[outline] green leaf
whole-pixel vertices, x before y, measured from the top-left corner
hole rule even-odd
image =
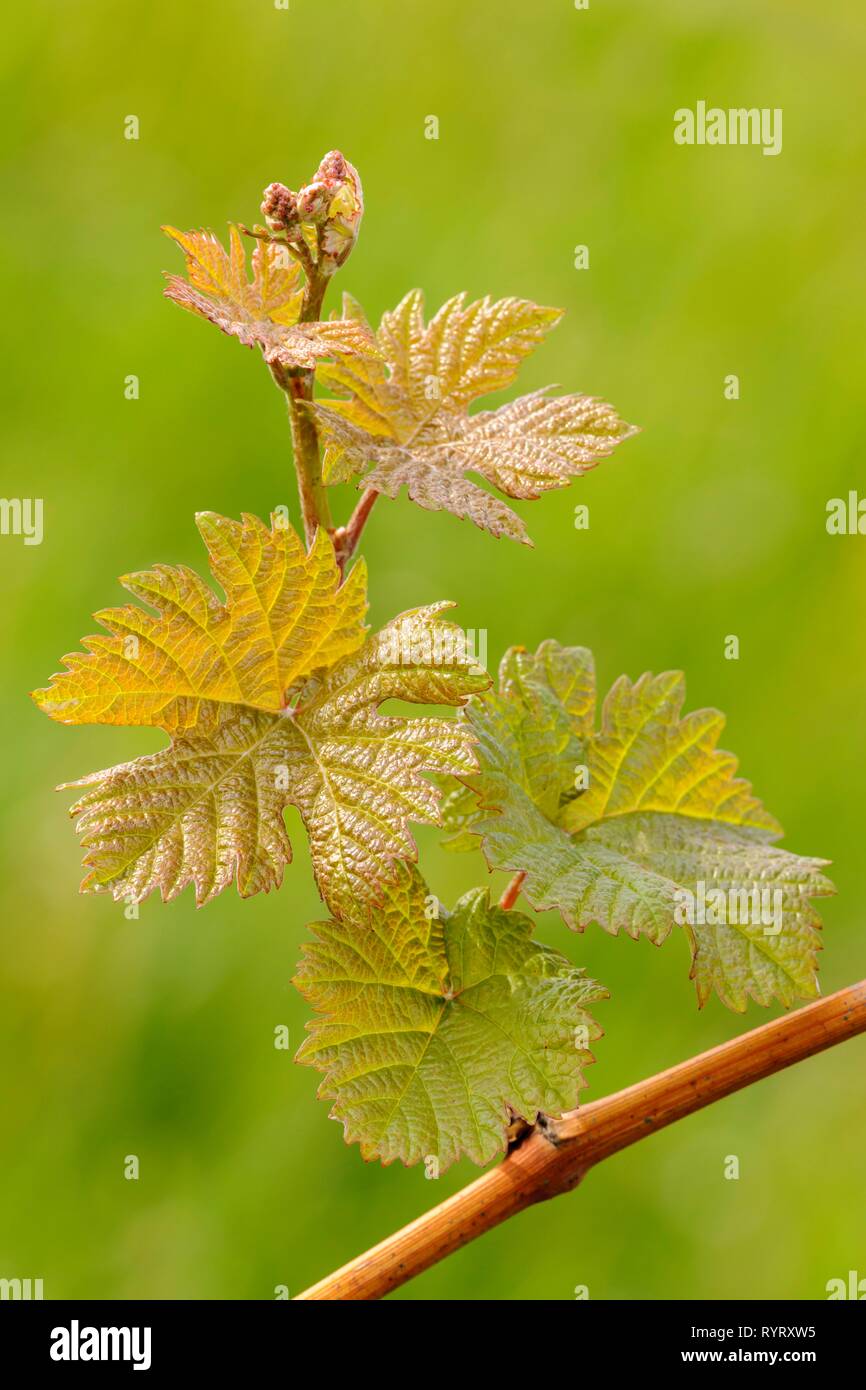
[[[644,675],[634,684],[622,676],[606,696],[598,729],[594,727],[594,675],[590,652],[546,642],[533,656],[514,648],[501,665],[499,690],[474,699],[465,715],[476,737],[480,772],[465,779],[466,789],[445,799],[446,825],[460,848],[479,835],[490,867],[526,873],[523,889],[536,909],[557,908],[568,925],[580,930],[593,923],[661,944],[675,925],[684,926],[700,1005],[715,991],[730,1008],[744,1010],[749,995],[761,1004],[815,996],[820,921],[809,900],[835,891],[822,871],[827,861],[793,854],[772,845],[782,831],[743,779],[736,777],[736,758],[716,748],[725,718],[713,709],[680,715],[686,691],[682,674]]]
[[[71,810],[86,853],[83,890],[110,892],[117,900],[139,901],[157,888],[167,902],[193,883],[198,906],[213,899],[235,880],[241,897],[278,886],[292,854],[282,814],[288,804],[298,807],[309,836],[314,873],[321,893],[333,913],[345,912],[355,900],[374,901],[400,860],[416,854],[407,822],[438,822],[439,791],[421,774],[467,774],[475,764],[467,726],[435,717],[410,718],[378,715],[378,706],[390,698],[422,704],[459,704],[489,683],[468,652],[460,629],[437,616],[447,603],[401,614],[355,652],[300,685],[295,705],[278,716],[238,705],[221,707],[216,727],[184,733],[163,750],[66,785],[89,788]]]
[[[405,485],[410,499],[430,510],[446,509],[494,534],[529,543],[523,522],[506,503],[466,476],[470,471],[511,498],[534,499],[547,489],[562,487],[609,455],[615,446],[634,433],[609,405],[587,396],[550,397],[544,389],[495,409],[470,416],[466,408],[479,397],[510,385],[523,359],[559,320],[562,312],[515,299],[466,303],[463,294],[448,302],[425,327],[421,291],[413,291],[381,321],[377,342],[384,360],[351,361],[343,358],[320,372],[319,380],[344,398],[314,406],[317,424],[325,445],[325,476],[329,482],[346,481],[369,468],[362,484],[394,498]],[[344,320],[368,327],[359,306],[352,300],[344,301]]]
[[[602,1033],[586,1009],[608,993],[557,952],[532,939],[532,922],[521,913],[494,908],[482,889],[464,895],[450,914],[437,905],[416,870],[403,868],[379,908],[357,909],[346,920],[315,924],[316,943],[306,946],[295,982],[318,1014],[297,1057],[325,1073],[319,1095],[333,1102],[331,1115],[343,1124],[346,1142],[359,1142],[364,1157],[412,1164],[432,1157],[441,1172],[463,1154],[482,1165],[504,1149],[512,1111],[532,1123],[540,1112],[558,1114],[576,1105],[585,1066],[593,1060],[587,1044]]]

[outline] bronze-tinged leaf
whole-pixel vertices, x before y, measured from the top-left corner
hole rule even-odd
[[[530,918],[491,905],[487,892],[473,889],[448,913],[438,904],[416,870],[403,866],[376,907],[356,904],[344,920],[313,924],[316,941],[306,946],[295,982],[317,1013],[297,1057],[324,1073],[319,1096],[333,1102],[331,1116],[343,1124],[346,1142],[359,1142],[364,1158],[413,1164],[424,1160],[435,1176],[464,1154],[481,1165],[505,1150],[509,1120],[516,1114],[533,1124],[539,1113],[559,1114],[576,1106],[587,1064],[594,1061],[588,1045],[602,1034],[587,1008],[608,993],[556,951],[533,940]]]
[[[299,266],[280,242],[257,239],[252,257],[252,280],[247,277],[245,245],[236,226],[230,226],[230,248],[228,253],[211,231],[181,232],[171,226],[163,229],[185,252],[188,280],[168,274],[165,295],[182,307],[206,319],[247,346],[259,346],[269,363],[285,368],[312,369],[322,357],[378,354],[378,348],[369,328],[358,322],[298,323],[303,296]]]
[[[247,275],[246,248],[237,226],[229,225],[229,252],[210,230],[184,232],[170,226],[163,227],[164,232],[180,246],[185,255],[188,283],[176,275],[167,275],[166,295],[190,310],[200,314],[248,345],[258,343],[278,325],[288,327],[297,323],[303,296],[301,268],[284,247],[275,242],[257,240],[252,254],[252,280]]]
[[[396,871],[395,862],[416,854],[407,822],[437,822],[439,792],[422,774],[467,775],[475,767],[471,732],[459,722],[435,717],[408,718],[377,713],[389,698],[415,703],[459,705],[490,682],[477,666],[461,629],[439,617],[443,604],[401,614],[361,647],[297,686],[294,707],[277,715],[239,705],[220,706],[215,726],[182,733],[166,749],[69,784],[88,789],[71,810],[86,853],[83,890],[110,892],[117,900],[138,901],[157,889],[169,901],[192,882],[200,906],[235,881],[243,897],[278,886],[291,852],[283,821],[284,807],[295,804],[306,826],[317,884],[332,913],[343,914],[358,901],[375,901]]]
[[[535,499],[545,491],[564,486],[608,457],[617,445],[636,433],[636,428],[625,424],[609,404],[591,397],[576,395],[549,397],[546,388],[508,403],[496,410],[456,419],[455,427],[443,426],[439,442],[432,439],[427,446],[463,469],[476,472],[512,498]]]
[[[404,485],[411,500],[428,510],[447,510],[458,517],[467,519],[497,537],[503,536],[531,545],[523,521],[504,502],[464,476],[462,458],[455,461],[441,445],[406,447],[380,437],[370,435],[347,419],[326,407],[320,406],[315,410],[320,431],[326,442],[326,477],[329,482],[347,481],[368,463],[376,465],[364,478],[365,485],[389,497],[396,497]]]
[[[406,295],[396,309],[384,314],[379,332],[379,342],[390,368],[392,383],[403,398],[410,402],[417,421],[427,419],[438,407],[450,411],[464,410],[472,401],[508,386],[514,379],[522,361],[542,342],[548,331],[560,321],[563,311],[512,297],[493,302],[489,297],[467,304],[463,292],[445,303],[425,327],[423,314],[424,302],[422,291],[415,290]],[[435,396],[430,390],[435,381]]]
[[[439,412],[461,415],[472,401],[511,384],[524,358],[534,350],[562,317],[562,311],[518,299],[480,300],[466,306],[464,293],[445,303],[428,325],[424,325],[422,292],[416,289],[407,294],[395,310],[384,313],[376,339],[384,362],[374,360],[361,364],[339,360],[323,370],[320,381],[346,400],[332,407],[369,432],[382,434],[406,444]],[[369,327],[358,302],[345,297],[343,318]]]
[[[714,990],[732,1009],[743,1010],[749,997],[764,1005],[776,998],[785,1005],[816,994],[820,920],[809,900],[833,893],[823,860],[796,855],[772,845],[782,829],[736,772],[737,760],[717,747],[725,718],[715,709],[681,715],[686,690],[680,672],[617,681],[606,698],[598,729],[594,720],[595,688],[591,654],[547,643],[533,656],[515,648],[503,660],[499,690],[473,699],[465,715],[477,738],[479,770],[445,800],[446,824],[458,849],[480,836],[489,866],[526,874],[522,889],[536,909],[557,908],[568,925],[581,930],[592,923],[660,944],[677,924],[683,927],[692,953],[692,972],[701,1006]]]
[[[283,815],[287,797],[278,788],[274,768],[286,759],[285,718],[237,705],[221,707],[218,720],[206,733],[186,732],[160,751],[62,785],[57,789],[83,788],[87,789],[70,810],[85,853],[81,892],[109,892],[117,901],[138,902],[157,889],[165,902],[172,900],[189,884],[194,884],[197,907],[212,900],[234,881],[242,898],[279,886],[292,855]]]
[[[375,358],[377,350],[375,342],[358,324],[335,320],[299,324],[287,330],[275,345],[265,348],[264,355],[269,365],[276,364],[284,368],[300,367],[306,369],[313,369],[321,359],[341,355]]]
[[[93,723],[156,726],[175,733],[212,721],[222,704],[241,704],[276,713],[284,708],[288,691],[313,672],[329,666],[364,642],[367,570],[361,561],[342,584],[331,540],[320,528],[309,553],[293,530],[275,517],[270,528],[250,514],[239,523],[212,513],[200,513],[196,521],[208,551],[212,574],[227,598],[224,604],[188,567],[157,565],[152,570],[124,577],[123,585],[150,609],[130,604],[95,614],[108,634],[84,639],[85,652],[65,656],[67,670],[54,676],[49,686],[32,694],[37,704],[54,719],[67,724]]]
[[[321,370],[320,379],[337,397],[314,407],[319,431],[325,445],[325,476],[329,482],[344,481],[363,473],[362,484],[394,498],[404,485],[410,498],[427,509],[446,509],[492,533],[530,544],[522,520],[504,503],[465,475],[472,472],[510,498],[531,499],[550,489],[561,487],[597,464],[637,430],[623,422],[611,406],[586,395],[550,396],[546,388],[490,411],[469,415],[466,407],[482,395],[511,384],[522,360],[560,318],[561,312],[518,300],[465,302],[464,295],[450,301],[425,326],[421,292],[413,290],[395,310],[384,315],[377,338],[384,361],[339,359]],[[344,321],[366,323],[356,302],[344,299]]]

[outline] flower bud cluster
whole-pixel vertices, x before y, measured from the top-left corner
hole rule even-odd
[[[291,240],[301,238],[303,225],[314,227],[317,231],[319,251],[319,270],[326,275],[331,275],[343,264],[355,244],[363,212],[363,194],[358,173],[339,151],[331,151],[323,159],[312,180],[296,193],[280,182],[272,183],[265,189],[261,209],[269,231],[275,235],[282,235]]]

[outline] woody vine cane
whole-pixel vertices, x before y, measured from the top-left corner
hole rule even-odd
[[[596,1164],[697,1110],[786,1067],[866,1031],[866,979],[630,1087],[553,1121],[540,1116],[536,1125],[518,1133],[507,1158],[447,1200],[296,1297],[296,1301],[375,1300],[387,1295],[452,1253],[532,1205],[571,1192]]]
[[[85,890],[136,903],[157,889],[167,902],[192,885],[200,907],[234,884],[242,899],[279,887],[292,856],[283,810],[299,809],[327,918],[314,924],[294,981],[314,1011],[298,1059],[322,1072],[321,1095],[365,1158],[424,1164],[439,1173],[463,1154],[481,1165],[505,1150],[509,1132],[554,1122],[577,1105],[606,990],[536,933],[530,910],[556,909],[566,928],[684,941],[699,1006],[714,993],[734,1010],[815,997],[820,921],[812,902],[833,891],[822,861],[778,847],[781,828],[717,744],[725,721],[715,709],[685,713],[681,673],[619,677],[599,705],[592,654],[552,640],[506,651],[495,682],[480,668],[446,601],[402,612],[371,636],[364,627],[368,576],[358,550],[378,497],[398,497],[470,521],[492,536],[531,545],[523,520],[510,505],[562,487],[607,458],[636,431],[598,398],[546,388],[482,410],[476,402],[512,385],[522,362],[560,321],[562,311],[517,298],[470,300],[458,293],[427,320],[421,291],[412,291],[373,328],[351,294],[322,318],[326,291],[356,245],[363,209],[360,177],[340,153],[331,151],[299,192],[275,182],[264,191],[262,224],[230,226],[227,250],[210,231],[165,230],[185,256],[187,278],[169,275],[166,296],[261,353],[288,407],[304,538],[279,508],[269,521],[198,514],[214,587],[185,565],[158,564],[121,580],[136,601],[97,613],[101,628],[33,698],[60,723],[153,726],[169,735],[161,751],[79,778],[72,813],[84,850]],[[418,867],[411,823],[441,823],[453,850],[481,850],[487,867],[513,876],[498,904],[479,886],[447,910]],[[455,716],[400,717],[379,712],[387,699],[452,708]],[[331,519],[330,488],[355,482],[360,501],[342,525]]]

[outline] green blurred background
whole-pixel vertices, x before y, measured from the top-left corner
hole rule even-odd
[[[531,646],[548,636],[593,646],[604,687],[621,672],[683,667],[691,706],[718,704],[730,717],[724,741],[785,827],[789,848],[831,857],[840,894],[826,905],[825,993],[866,974],[866,857],[863,852],[866,539],[825,533],[826,500],[864,486],[862,417],[864,265],[856,200],[866,169],[859,95],[866,47],[859,5],[805,0],[667,0],[574,9],[571,0],[447,0],[411,6],[400,0],[292,0],[287,12],[267,1],[35,4],[8,16],[1,61],[4,78],[4,315],[12,349],[2,383],[6,432],[2,494],[45,498],[44,544],[1,537],[3,672],[0,1277],[43,1277],[46,1297],[272,1298],[277,1284],[296,1292],[474,1176],[466,1163],[431,1183],[421,1171],[365,1165],[315,1098],[316,1076],[272,1044],[279,1023],[299,1045],[308,1011],[289,984],[307,922],[321,916],[296,816],[289,816],[297,854],[280,893],[241,903],[233,892],[196,914],[189,891],[168,907],[150,898],[134,922],[108,898],[78,897],[79,851],[56,783],[160,745],[157,733],[57,726],[26,700],[92,626],[91,611],[122,599],[114,577],[158,560],[203,565],[193,512],[296,509],[284,409],[259,358],[161,299],[160,271],[181,267],[158,225],[223,227],[228,218],[255,220],[262,186],[276,178],[297,187],[335,145],[360,168],[369,210],[344,280],[374,317],[420,283],[432,309],[455,291],[522,295],[567,308],[567,319],[523,372],[523,390],[552,381],[608,397],[644,432],[575,487],[522,508],[537,548],[494,541],[468,524],[400,502],[379,504],[366,534],[374,623],[417,603],[451,597],[465,626],[487,629],[491,665],[512,641]],[[733,1097],[609,1161],[575,1194],[523,1215],[405,1288],[405,1299],[570,1299],[579,1283],[595,1298],[824,1298],[827,1279],[866,1269],[864,1038]],[[735,1017],[715,1001],[698,1014],[681,936],[660,949],[593,931],[580,938],[547,913],[539,931],[612,989],[587,1099],[611,1092],[766,1019],[759,1007]],[[784,108],[784,152],[674,146],[673,110],[696,103]],[[446,901],[487,875],[479,857],[447,855],[432,831],[418,833],[433,889]],[[575,503],[590,504],[590,531],[573,529]],[[740,661],[723,659],[725,635],[740,636]],[[723,1179],[727,1154],[740,1156],[740,1181]],[[573,268],[575,245],[589,245],[590,270]],[[140,1156],[140,1181],[123,1178],[128,1153]],[[126,115],[140,117],[140,140],[123,139]],[[127,374],[140,376],[140,400],[123,398]],[[727,374],[740,376],[740,400],[723,397]],[[423,138],[429,114],[440,119],[439,141]]]

